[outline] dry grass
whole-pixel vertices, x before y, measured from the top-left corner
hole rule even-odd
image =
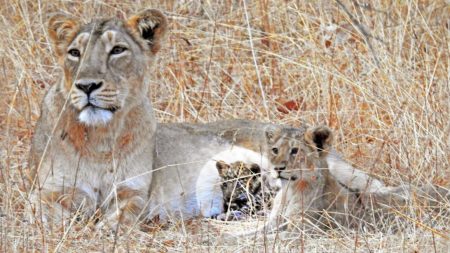
[[[313,124],[326,123],[336,130],[338,138],[337,148],[351,161],[363,169],[377,175],[390,185],[406,182],[416,184],[430,182],[448,186],[450,179],[450,83],[450,35],[450,7],[448,1],[336,1],[239,1],[229,0],[213,3],[206,1],[138,1],[101,0],[97,1],[28,1],[12,0],[3,2],[0,12],[0,86],[0,252],[49,251],[168,251],[248,251],[365,252],[449,252],[449,219],[430,221],[435,218],[411,205],[411,211],[398,217],[409,224],[408,228],[393,235],[374,232],[358,233],[348,230],[318,231],[318,235],[308,234],[282,241],[272,236],[256,240],[249,238],[227,242],[216,238],[219,232],[245,228],[246,222],[230,223],[202,220],[172,224],[167,227],[133,231],[118,238],[105,236],[85,226],[68,228],[44,233],[37,225],[30,225],[22,212],[26,199],[19,190],[21,170],[27,166],[27,156],[34,125],[39,115],[39,104],[46,90],[57,81],[61,73],[57,65],[46,35],[46,16],[48,12],[65,11],[88,20],[94,16],[123,16],[148,6],[163,9],[170,19],[171,32],[156,68],[150,93],[159,120],[166,122],[198,121],[204,122],[225,118],[250,118],[297,125],[303,120]]]

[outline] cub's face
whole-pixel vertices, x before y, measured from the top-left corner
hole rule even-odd
[[[268,147],[272,149],[268,151],[270,160],[276,167],[271,171],[272,181],[268,181],[270,185],[280,187],[284,182],[297,180],[303,176],[303,172],[312,170],[317,167],[326,167],[325,157],[331,147],[333,136],[331,131],[328,127],[322,126],[317,127],[311,127],[305,130],[304,129],[280,127],[276,129],[268,129],[266,132]]]
[[[167,29],[167,21],[163,14],[156,10],[146,10],[126,20],[114,19],[95,20],[87,24],[82,24],[79,20],[60,14],[54,15],[49,21],[49,33],[54,44],[57,57],[64,70],[64,83],[61,89],[64,94],[69,96],[69,104],[79,112],[78,119],[86,125],[94,125],[105,124],[112,120],[115,114],[135,103],[147,96],[148,82],[145,78]]]
[[[276,179],[286,180],[290,180],[292,174],[288,167],[289,165],[294,163],[298,153],[301,152],[301,146],[302,138],[304,131],[301,129],[284,127],[282,126],[270,126],[266,131],[267,152],[266,150],[269,161],[274,165],[274,169],[270,172],[272,177]]]
[[[288,164],[288,168],[287,172],[291,180],[295,180],[303,177],[312,171],[316,168],[324,168],[328,167],[326,161],[326,157],[331,148],[333,139],[333,135],[331,130],[325,126],[319,126],[317,127],[311,127],[306,130],[301,137],[299,141],[300,145],[299,150],[293,160]]]
[[[222,189],[224,200],[224,210],[232,210],[247,211],[244,209],[254,209],[257,204],[256,201],[261,192],[261,185],[262,181],[260,167],[256,164],[247,164],[240,162],[236,162],[231,164],[227,164],[222,161],[217,161],[216,166],[222,181],[221,187]]]

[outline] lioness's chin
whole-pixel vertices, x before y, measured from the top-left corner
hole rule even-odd
[[[105,125],[112,120],[113,116],[113,112],[110,112],[112,111],[104,109],[90,106],[85,108],[80,112],[79,117],[80,122],[81,122],[87,125],[94,126],[101,125]]]

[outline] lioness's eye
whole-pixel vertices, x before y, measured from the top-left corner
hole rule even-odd
[[[127,48],[120,46],[115,46],[115,48],[114,46],[110,52],[110,54],[114,55],[116,54],[120,54],[124,52],[126,49],[127,51]]]
[[[79,50],[77,49],[71,49],[68,51],[68,55],[69,54],[74,57],[78,57],[76,58],[80,57],[81,54]]]
[[[291,150],[291,154],[294,155],[298,153],[298,148],[292,148]]]
[[[276,155],[277,155],[279,151],[278,148],[272,148],[272,153]]]

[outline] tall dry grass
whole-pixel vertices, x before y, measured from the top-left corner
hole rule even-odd
[[[241,251],[370,252],[449,252],[449,219],[440,220],[411,206],[412,211],[398,218],[411,224],[406,230],[392,234],[372,232],[361,233],[345,229],[339,229],[282,240],[268,236],[263,239],[245,238],[229,242],[217,237],[222,231],[246,229],[247,222],[226,222],[199,220],[133,231],[120,237],[107,236],[93,230],[89,226],[73,227],[45,232],[38,226],[30,223],[23,213],[26,197],[19,190],[22,169],[27,166],[27,157],[34,125],[39,115],[39,104],[46,90],[56,82],[61,74],[47,37],[46,18],[48,13],[59,11],[71,13],[88,21],[93,17],[108,16],[124,17],[144,7],[163,9],[170,20],[170,34],[155,68],[150,94],[160,122],[209,121],[226,118],[245,118],[297,125],[303,120],[312,124],[329,124],[337,133],[337,148],[349,160],[392,185],[404,183],[420,184],[428,182],[448,186],[450,178],[450,83],[450,13],[449,1],[270,1],[266,0],[246,1],[123,1],[115,0],[83,1],[29,1],[11,0],[2,2],[0,13],[0,130],[0,252],[51,251],[201,251],[216,252]]]

